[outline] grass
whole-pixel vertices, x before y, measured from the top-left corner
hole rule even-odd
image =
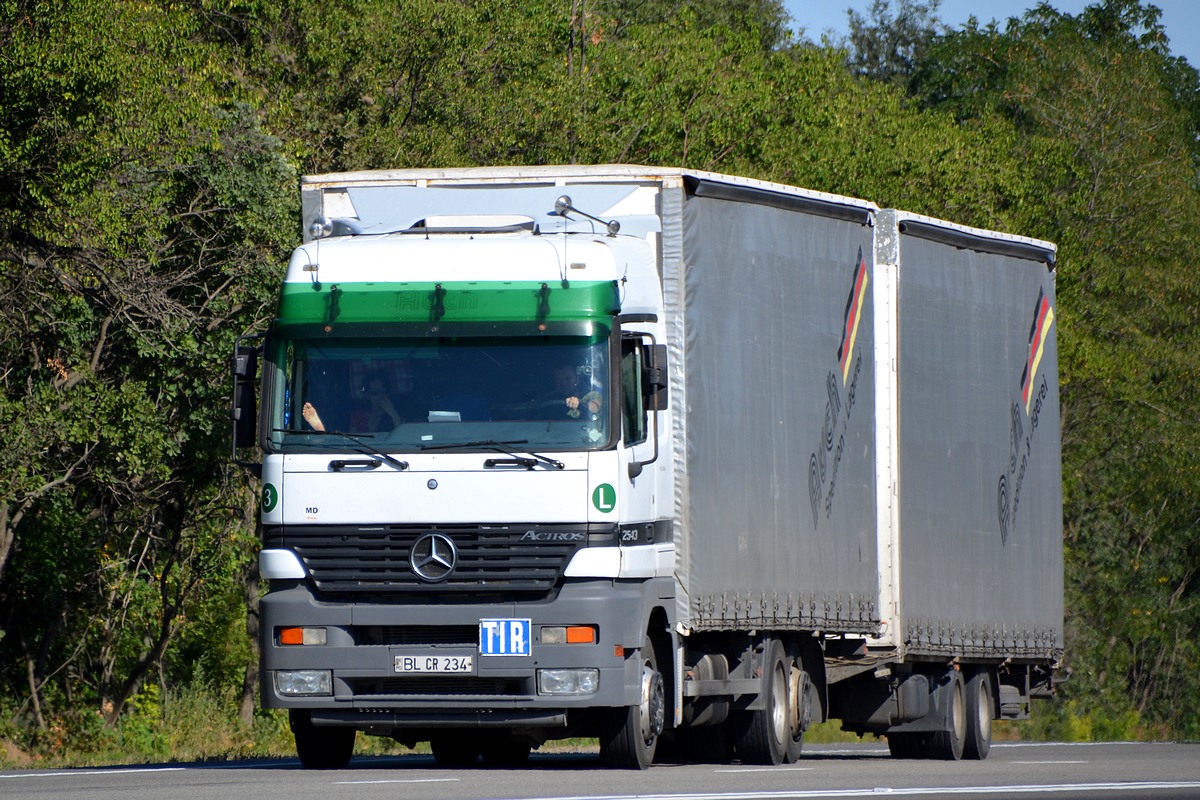
[[[147,685],[134,703],[132,709],[114,725],[106,726],[101,710],[68,714],[48,720],[45,728],[39,728],[19,712],[0,708],[0,769],[93,767],[153,763],[227,761],[262,758],[295,758],[294,743],[285,710],[257,710],[252,724],[247,725],[239,719],[236,699],[206,686],[163,692],[155,685]],[[361,735],[356,738],[355,755],[363,756],[429,754],[428,744],[422,743],[414,750],[383,737]],[[595,739],[571,739],[545,743],[540,752],[598,752]]]
[[[49,720],[43,729],[13,710],[0,708],[0,769],[103,766],[154,763],[218,761],[263,758],[294,758],[294,744],[285,711],[258,710],[251,725],[241,722],[233,694],[202,686],[164,692],[152,684],[141,692],[130,711],[113,726],[106,725],[100,710],[70,713]],[[1134,712],[1102,715],[1082,712],[1072,701],[1053,704],[1035,704],[1034,720],[1019,723],[1001,722],[995,724],[994,737],[997,741],[1030,740],[1085,741],[1158,740],[1169,738],[1166,731],[1142,723]],[[861,741],[858,735],[841,730],[838,721],[816,724],[806,733],[805,743],[824,744]],[[358,736],[355,751],[360,756],[409,754],[415,752],[384,737]],[[595,739],[570,739],[546,743],[540,752],[597,752]],[[420,744],[415,753],[429,753],[427,744]]]
[[[239,720],[235,698],[203,686],[163,693],[154,685],[148,685],[136,700],[131,711],[113,725],[106,725],[101,710],[68,713],[48,720],[42,729],[14,715],[5,715],[0,723],[0,766],[7,768],[102,766],[175,761],[182,762],[294,756],[293,743],[285,712],[259,711],[250,726]]]

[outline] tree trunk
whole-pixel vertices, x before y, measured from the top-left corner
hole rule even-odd
[[[245,668],[239,716],[246,725],[252,725],[259,679],[260,647],[259,592],[258,561],[256,556],[250,563],[245,575],[244,587],[244,596],[246,607],[246,630],[250,645],[251,654]]]
[[[0,578],[3,577],[5,567],[8,560],[13,541],[13,527],[10,523],[9,510],[9,503],[6,499],[0,502]]]
[[[46,724],[42,712],[40,700],[40,689],[36,674],[34,659],[27,654],[26,657],[26,667],[27,677],[30,693],[31,705],[37,726],[39,730],[46,730]]]
[[[256,553],[255,558],[249,559],[243,575],[244,598],[246,613],[246,632],[249,640],[251,654],[245,668],[239,714],[241,721],[248,726],[253,723],[256,696],[258,688],[261,649],[260,644],[259,585],[258,558]],[[246,530],[254,529],[257,535],[255,539],[261,543],[261,532],[258,511],[258,492],[247,492],[247,500],[243,507],[244,512],[243,523]]]

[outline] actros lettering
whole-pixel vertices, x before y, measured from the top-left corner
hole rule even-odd
[[[541,531],[528,530],[521,536],[521,541],[554,542],[576,542],[585,540],[585,534],[581,532]]]

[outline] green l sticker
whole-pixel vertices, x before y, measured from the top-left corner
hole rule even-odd
[[[603,513],[609,513],[615,509],[616,497],[616,493],[614,487],[609,484],[605,483],[597,486],[592,495],[592,501],[597,510]]]

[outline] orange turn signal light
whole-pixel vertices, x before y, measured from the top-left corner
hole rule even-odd
[[[595,644],[598,639],[597,627],[593,625],[576,625],[574,626],[543,626],[540,631],[540,643],[545,644]]]
[[[288,646],[297,645],[326,645],[326,629],[322,627],[291,627],[277,629],[279,644]]]
[[[596,639],[596,631],[593,627],[587,626],[569,626],[566,630],[566,639],[567,643],[595,643]]]

